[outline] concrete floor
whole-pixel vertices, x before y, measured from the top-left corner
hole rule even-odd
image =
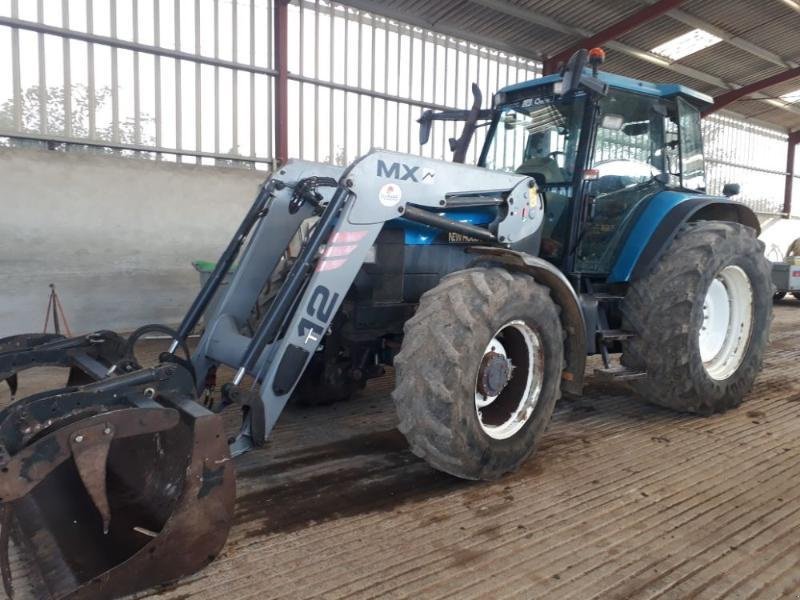
[[[704,419],[674,414],[637,401],[621,386],[590,381],[583,398],[562,401],[539,450],[519,472],[492,484],[464,482],[433,470],[410,453],[403,437],[394,429],[395,417],[389,396],[391,376],[372,383],[357,399],[331,407],[289,411],[283,416],[267,448],[238,459],[238,498],[234,526],[223,554],[205,570],[173,586],[136,597],[164,600],[235,598],[445,597],[472,598],[800,598],[800,347],[800,302],[787,300],[776,306],[771,343],[763,372],[745,406],[726,414]],[[13,556],[19,598],[36,597],[25,585],[26,564]]]

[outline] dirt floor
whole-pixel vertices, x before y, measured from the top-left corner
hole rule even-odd
[[[619,385],[603,384],[591,379],[582,399],[561,401],[552,424],[535,456],[517,473],[492,484],[465,482],[437,472],[415,457],[395,427],[391,375],[370,384],[358,398],[333,407],[286,411],[266,449],[238,458],[238,501],[234,524],[226,549],[209,567],[176,585],[136,597],[164,600],[235,598],[443,597],[474,598],[800,598],[800,301],[787,300],[776,306],[771,345],[763,372],[744,407],[727,414],[704,419],[678,415],[640,402]],[[29,568],[15,553],[12,558],[19,599],[37,596],[25,583]]]

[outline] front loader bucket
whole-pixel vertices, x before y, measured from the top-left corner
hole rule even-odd
[[[24,555],[34,561],[43,586],[42,594],[55,598],[115,598],[193,573],[212,561],[224,545],[231,523],[235,492],[234,473],[220,417],[197,404],[170,381],[150,387],[115,387],[112,394],[102,382],[57,393],[59,411],[76,402],[65,399],[99,389],[104,410],[75,420],[71,418],[9,455],[0,474],[0,491],[3,495],[3,539],[10,533]],[[7,581],[7,558],[4,562],[4,577]],[[112,397],[118,404],[107,409]],[[20,417],[6,414],[6,420]]]

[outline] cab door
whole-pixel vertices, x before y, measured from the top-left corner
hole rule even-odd
[[[590,207],[586,221],[582,227],[576,251],[575,272],[600,275],[610,272],[619,250],[637,216],[649,200],[665,188],[665,181],[672,169],[671,164],[678,169],[679,141],[679,119],[676,103],[662,98],[614,90],[600,101],[600,112],[594,150],[588,174],[593,179],[590,184]]]

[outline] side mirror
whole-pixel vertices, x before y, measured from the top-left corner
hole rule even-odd
[[[425,145],[429,141],[432,125],[432,116],[434,111],[429,109],[424,111],[418,121],[420,123],[419,140],[420,145]]]
[[[671,179],[670,174],[660,172],[653,176],[654,180],[664,185],[670,184]]]
[[[735,196],[740,194],[741,190],[740,184],[736,183],[728,183],[723,186],[722,194],[727,197]]]
[[[581,79],[583,75],[583,71],[588,62],[588,50],[582,49],[579,51],[575,52],[563,68],[562,76],[563,78],[561,92],[563,95],[577,91],[581,83]]]

